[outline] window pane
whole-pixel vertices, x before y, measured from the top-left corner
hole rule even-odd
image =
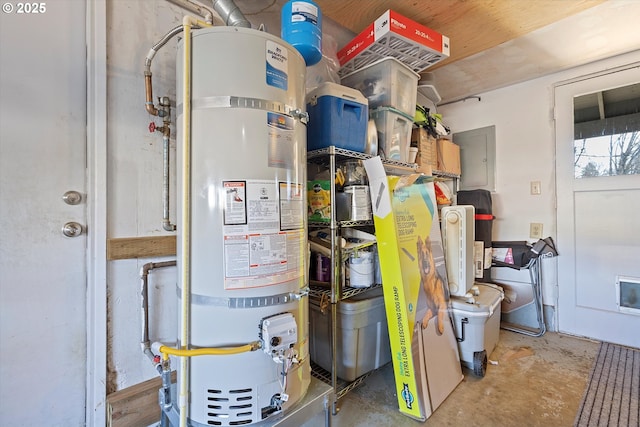
[[[640,174],[640,132],[635,131],[596,137],[586,138],[574,141],[575,167],[575,178],[636,174]]]
[[[574,98],[574,178],[580,178],[636,174],[640,174],[640,82],[627,86],[619,87],[580,96]]]

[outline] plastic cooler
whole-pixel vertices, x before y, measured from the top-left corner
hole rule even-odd
[[[313,150],[327,147],[332,145],[336,147],[358,152],[364,152],[366,147],[368,120],[368,101],[360,92],[354,89],[330,82],[325,82],[310,92],[307,96],[307,111],[309,115],[309,121],[307,127],[307,150]]]
[[[487,358],[494,350],[499,339],[501,303],[504,298],[504,293],[502,289],[495,285],[480,283],[476,283],[470,292],[474,297],[451,297],[455,327],[461,360],[463,365],[473,370],[475,375],[482,377],[486,374]]]
[[[379,153],[383,159],[408,163],[409,159],[409,152],[411,135],[413,123],[413,118],[408,116],[396,109],[388,107],[381,107],[370,112],[370,116],[374,121],[377,129],[378,139],[378,149]]]
[[[411,117],[415,115],[417,92],[417,84],[420,76],[395,58],[387,57],[364,67],[342,78],[341,83],[346,86],[359,90],[368,100],[370,109],[382,107],[392,107]]]
[[[382,288],[375,288],[368,291],[338,303],[337,310],[337,376],[347,381],[352,381],[361,376],[390,362],[391,358],[390,346]],[[323,309],[319,300],[315,298],[310,298],[310,322],[309,326],[310,342],[309,348],[311,360],[327,371],[331,371],[332,367],[331,340],[331,308],[329,304]]]

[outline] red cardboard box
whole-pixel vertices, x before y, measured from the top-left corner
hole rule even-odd
[[[341,67],[338,75],[343,76],[384,57],[394,57],[418,73],[448,57],[450,53],[449,38],[398,13],[388,9],[384,14],[377,19],[338,52],[338,57]]]

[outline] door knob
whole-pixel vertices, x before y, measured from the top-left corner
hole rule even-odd
[[[80,224],[76,222],[67,222],[62,228],[62,233],[67,237],[76,237],[82,234],[84,230],[83,226]]]
[[[62,197],[63,201],[68,204],[71,205],[75,205],[79,204],[82,200],[82,194],[76,191],[71,190],[66,192],[65,192]]]

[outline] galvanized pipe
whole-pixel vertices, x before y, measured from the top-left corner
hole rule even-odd
[[[251,23],[246,18],[237,6],[233,0],[212,0],[214,10],[216,11],[224,21],[226,25],[240,27],[251,28]]]
[[[170,218],[170,190],[169,186],[170,180],[170,137],[164,134],[163,139],[163,229],[167,231],[176,231],[176,225],[171,223]]]
[[[144,264],[140,270],[141,284],[141,289],[140,293],[141,297],[141,312],[142,334],[141,346],[144,353],[153,361],[155,357],[150,349],[151,344],[149,337],[149,316],[148,279],[149,273],[154,269],[176,266],[176,261],[157,262],[156,263],[152,262]]]

